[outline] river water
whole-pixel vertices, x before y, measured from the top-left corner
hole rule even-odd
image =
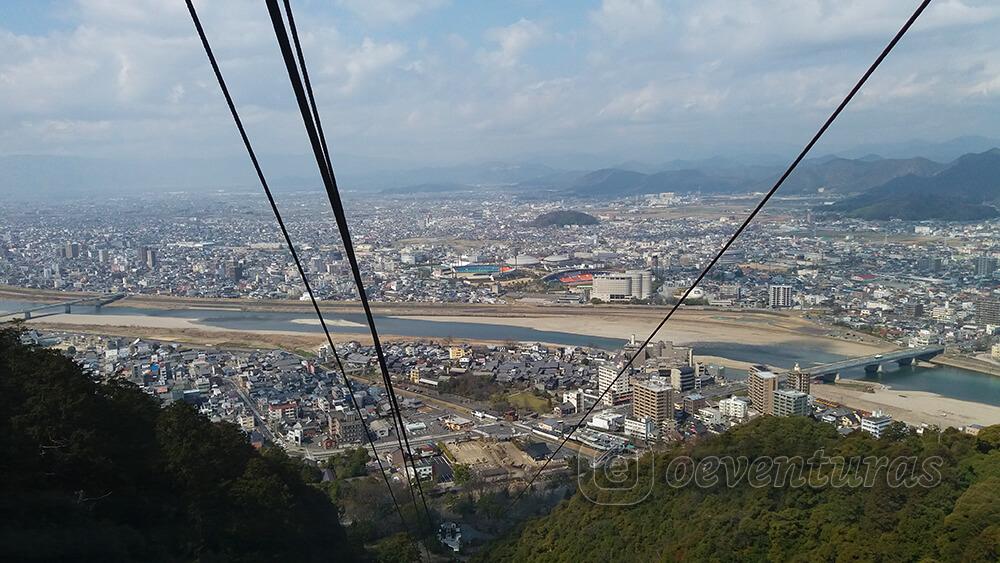
[[[455,338],[544,342],[564,345],[593,347],[611,350],[620,347],[626,340],[526,328],[467,322],[447,322],[376,316],[375,321],[380,334],[420,338]],[[861,368],[843,373],[842,377],[883,383],[895,389],[933,392],[946,397],[1000,406],[1000,377],[947,366],[897,368],[889,363],[882,374],[868,375]],[[107,307],[98,312],[94,307],[73,306],[74,313],[179,318],[188,319],[205,325],[242,331],[271,330],[299,332],[320,332],[319,325],[294,321],[312,317],[306,312],[255,312],[213,309],[186,309],[168,310],[127,307]],[[812,365],[847,359],[842,355],[832,353],[819,341],[814,344],[799,346],[748,345],[735,343],[706,342],[694,343],[695,353],[723,357],[738,361],[762,363],[788,369],[798,362],[804,370]],[[366,333],[365,317],[359,314],[326,315],[330,331],[338,333]],[[40,304],[24,301],[0,300],[0,315],[33,307]]]

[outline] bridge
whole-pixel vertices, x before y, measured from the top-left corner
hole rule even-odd
[[[877,373],[883,364],[894,362],[901,366],[911,365],[914,360],[926,361],[944,352],[944,346],[936,345],[913,348],[908,348],[886,353],[870,355],[811,367],[806,370],[814,377],[821,377],[828,380],[835,378],[838,373],[845,370],[862,367],[869,373]]]
[[[23,316],[24,320],[30,320],[34,314],[51,309],[55,309],[62,308],[64,313],[69,314],[73,305],[92,304],[98,311],[102,306],[126,297],[126,293],[113,293],[79,298],[60,302],[41,305],[27,309],[3,314],[3,316]]]

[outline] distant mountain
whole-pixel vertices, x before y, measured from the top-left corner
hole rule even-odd
[[[406,195],[411,194],[452,192],[461,191],[467,191],[476,189],[475,187],[466,184],[452,183],[426,183],[416,185],[383,189],[381,193]]]
[[[535,220],[531,222],[531,226],[539,227],[577,225],[590,225],[600,223],[597,218],[587,213],[571,210],[558,210],[539,215]]]
[[[867,155],[859,159],[848,159],[837,157],[827,157],[803,163],[784,183],[780,189],[782,194],[790,194],[815,193],[822,188],[824,192],[849,193],[862,192],[883,184],[892,179],[906,175],[929,176],[942,170],[947,166],[924,158],[898,159],[881,159],[875,155]],[[751,185],[751,191],[765,191],[771,188],[781,173],[775,173]]]
[[[973,221],[1000,216],[1000,211],[993,205],[1000,200],[1000,149],[996,148],[982,153],[964,155],[953,162],[945,169],[931,176],[909,175],[893,179],[865,193],[823,208],[823,211],[839,212],[848,216],[867,219],[942,220]]]
[[[697,191],[722,192],[734,190],[740,184],[737,180],[717,174],[711,174],[698,170],[671,170],[650,174],[618,169],[603,169],[582,175],[568,187],[568,191],[580,197],[621,197],[664,192],[692,192]]]

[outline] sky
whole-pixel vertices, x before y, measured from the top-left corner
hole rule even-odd
[[[803,145],[915,8],[917,0],[509,0],[502,2],[442,0],[292,0],[335,164],[340,153],[425,165],[579,154],[656,162],[718,155],[786,152]],[[0,155],[57,155],[128,158],[234,157],[243,150],[182,0],[6,0],[0,20]],[[939,141],[965,135],[997,136],[1000,126],[1000,3],[990,0],[935,0],[823,142],[829,150],[876,142]],[[202,0],[195,3],[253,141],[261,154],[307,154],[306,138],[262,0]]]

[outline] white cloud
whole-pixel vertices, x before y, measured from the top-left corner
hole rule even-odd
[[[484,54],[481,58],[491,65],[503,68],[509,68],[517,65],[526,51],[541,41],[544,35],[542,27],[529,19],[522,18],[509,26],[493,28],[487,31],[486,38],[498,45],[497,49]]]

